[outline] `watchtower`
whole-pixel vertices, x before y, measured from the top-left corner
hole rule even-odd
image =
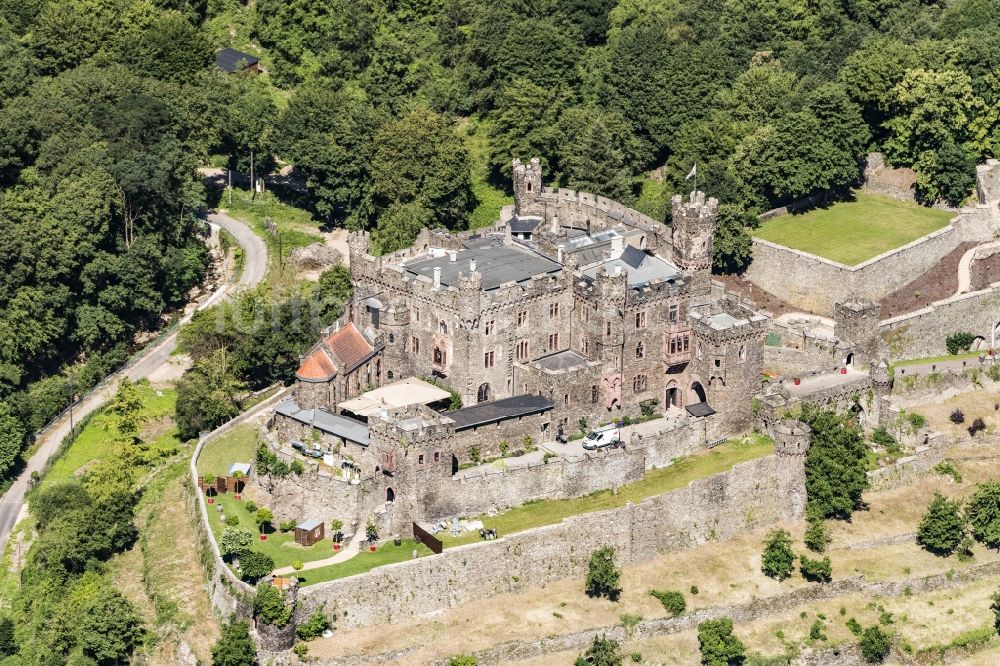
[[[853,349],[845,364],[864,367],[877,359],[881,338],[879,334],[880,304],[852,298],[834,304],[835,333],[839,339],[852,345]]]
[[[515,202],[515,212],[518,217],[544,216],[544,206],[539,200],[542,193],[542,169],[539,158],[533,157],[528,164],[524,164],[520,159],[515,158],[512,163],[513,183]]]
[[[686,203],[681,195],[675,195],[671,200],[672,222],[672,241],[673,247],[672,258],[675,265],[686,271],[709,271],[712,265],[713,239],[718,213],[718,201],[714,198],[707,198],[703,192],[693,191]]]
[[[784,419],[774,424],[771,429],[771,434],[775,444],[775,451],[778,455],[804,457],[809,449],[811,441],[811,428],[804,422],[788,419]]]

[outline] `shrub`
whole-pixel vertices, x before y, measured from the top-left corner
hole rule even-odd
[[[231,515],[227,515],[225,522],[227,526],[233,527],[238,526],[240,522],[239,517],[233,514],[229,514]]]
[[[762,556],[762,565],[761,569],[764,574],[779,581],[784,580],[791,576],[794,567],[795,555],[791,547],[792,541],[788,532],[782,529],[774,529],[768,536]]]
[[[876,625],[866,628],[861,635],[859,643],[862,655],[865,661],[869,663],[881,663],[889,654],[891,647],[890,637]]]
[[[686,602],[682,594],[677,591],[664,591],[650,590],[649,594],[659,600],[667,612],[676,617],[683,613],[686,609]]]
[[[286,625],[291,618],[293,608],[285,603],[283,593],[272,585],[267,583],[258,586],[252,605],[255,618],[271,626],[282,627]]]
[[[230,526],[224,529],[222,534],[219,539],[218,545],[223,555],[239,555],[249,552],[254,542],[254,535],[248,530]]]
[[[296,520],[288,520],[284,521],[280,521],[279,528],[281,532],[286,533],[294,529],[296,525]]]
[[[810,510],[823,517],[849,518],[852,513],[861,503],[862,494],[868,485],[866,458],[869,450],[864,441],[857,423],[843,415],[839,415],[831,411],[803,407],[801,417],[812,429],[812,442],[806,457],[805,469],[808,506]]]
[[[978,433],[986,430],[986,426],[982,418],[976,418],[973,422],[967,429],[971,437],[974,437]]]
[[[240,575],[243,580],[254,582],[270,574],[273,570],[275,565],[273,559],[268,555],[255,551],[250,551],[240,556]]]
[[[481,462],[480,454],[480,450],[477,446],[473,446],[469,448],[469,455],[471,462],[477,465]]]
[[[918,429],[924,427],[926,424],[926,418],[922,415],[912,412],[907,414],[906,418],[908,422],[914,429]]]
[[[591,597],[605,597],[613,601],[617,601],[621,594],[620,579],[620,572],[614,564],[614,549],[610,547],[603,547],[593,552],[590,558],[588,566],[588,573],[586,579],[586,594]]]
[[[625,613],[620,616],[620,621],[628,636],[632,636],[634,634],[635,628],[643,619],[641,615]]]
[[[847,620],[845,624],[852,634],[856,636],[860,636],[864,630],[858,621],[853,617],[852,617]]]
[[[987,373],[988,377],[993,381],[1000,381],[1000,366],[995,365],[991,365]]]
[[[366,540],[370,543],[374,543],[378,541],[379,535],[378,530],[373,518],[369,518],[366,524]]]
[[[220,637],[212,648],[212,660],[213,666],[255,666],[257,659],[256,647],[250,636],[248,623],[244,621],[232,621],[223,625]]]
[[[946,344],[949,354],[955,355],[964,351],[968,351],[975,339],[974,334],[967,332],[958,332],[951,335],[946,338]]]
[[[964,423],[965,419],[965,415],[961,409],[954,409],[949,416],[950,421],[955,424],[959,424]]]
[[[990,609],[993,614],[993,624],[995,629],[1000,633],[1000,592],[999,592],[992,595]]]
[[[949,461],[942,461],[937,463],[933,469],[938,474],[951,476],[956,483],[962,483],[962,477],[960,473],[953,463]]]
[[[301,624],[296,627],[296,634],[299,639],[307,641],[321,636],[323,632],[330,628],[330,623],[323,611],[322,607],[314,612],[307,620],[306,622]]]
[[[656,414],[656,409],[659,404],[659,400],[656,398],[648,400],[640,402],[640,411],[643,418],[650,419]]]
[[[968,502],[966,510],[966,516],[970,526],[972,534],[976,539],[991,548],[1000,548],[1000,482],[995,481],[979,484],[976,491]]]
[[[827,546],[831,541],[826,525],[822,518],[815,516],[810,516],[808,519],[808,525],[804,535],[804,543],[809,550],[818,553],[824,552]]]
[[[300,662],[304,663],[308,661],[308,657],[309,647],[306,643],[302,642],[296,642],[293,647],[293,651],[299,659]]]
[[[694,595],[698,595],[699,594],[699,590],[698,586],[694,585],[691,585],[689,589],[690,594]]]
[[[623,657],[620,652],[620,644],[616,641],[612,639],[608,639],[605,634],[601,636],[595,636],[591,645],[582,656],[575,661],[575,666],[618,666],[622,665]]]
[[[255,514],[255,521],[260,529],[263,530],[265,526],[269,526],[273,520],[273,514],[268,508],[258,508]]]
[[[824,626],[822,620],[816,619],[810,627],[809,638],[813,640],[826,640],[827,638],[823,632]]]
[[[880,426],[872,431],[870,439],[875,444],[885,447],[896,444],[896,439],[887,431],[885,427]]]
[[[916,542],[930,552],[942,556],[947,556],[952,554],[958,546],[962,539],[964,528],[964,521],[961,515],[961,504],[957,501],[951,501],[939,493],[935,493],[933,499],[919,524],[916,537]]]
[[[256,512],[258,507],[256,503],[252,501],[246,501],[245,504],[245,509],[251,514]]]
[[[807,580],[813,582],[829,582],[832,577],[831,562],[828,556],[821,559],[814,560],[802,555],[800,558],[800,570],[803,577]]]
[[[304,567],[304,563],[300,560],[294,560],[291,565],[292,567],[295,571],[299,571]]]
[[[733,633],[733,624],[731,619],[727,618],[704,621],[698,625],[698,637],[702,662],[708,666],[727,666],[733,663],[740,663],[745,657],[744,647],[742,643]]]
[[[477,666],[478,663],[475,657],[468,655],[456,655],[458,656],[451,657],[448,662],[448,666]]]
[[[305,473],[306,469],[304,463],[298,459],[294,459],[290,466],[290,471],[298,476],[300,476]]]

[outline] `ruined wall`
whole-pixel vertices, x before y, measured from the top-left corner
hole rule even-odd
[[[324,603],[343,612],[338,626],[353,627],[392,622],[401,617],[437,612],[471,600],[486,598],[503,593],[514,593],[560,579],[583,576],[591,551],[605,545],[614,547],[619,566],[647,561],[667,551],[689,548],[713,540],[723,540],[763,528],[778,521],[801,518],[805,504],[803,456],[773,455],[734,466],[732,470],[692,482],[686,488],[612,510],[570,517],[557,524],[513,534],[494,541],[447,549],[442,554],[382,567],[367,573],[300,589],[296,618],[301,622]]]
[[[568,498],[584,496],[596,491],[614,488],[641,480],[645,472],[645,459],[643,450],[619,450],[590,453],[585,459],[569,461],[562,458],[554,458],[525,467],[507,470],[495,468],[479,471],[475,474],[464,473],[424,490],[424,519],[434,521],[454,516],[477,515],[518,506],[531,500]]]
[[[876,152],[868,154],[864,174],[863,189],[867,192],[888,196],[899,200],[916,201],[915,185],[916,181],[916,173],[910,168],[895,168],[887,165],[883,154]]]
[[[983,241],[992,239],[997,224],[984,206],[972,209],[965,209],[947,226],[912,242],[852,267],[757,238],[753,239],[753,261],[746,274],[755,285],[800,308],[822,314],[832,313],[834,302],[844,300],[852,296],[876,302],[902,285],[907,284],[932,267],[946,254],[965,241]]]
[[[977,346],[987,349],[994,340],[994,332],[1000,323],[1000,285],[995,285],[987,289],[959,295],[940,301],[920,310],[879,322],[879,332],[888,344],[891,358],[895,360],[913,359],[947,354],[946,338],[955,332],[966,331],[982,338]],[[1000,342],[998,334],[996,342]]]

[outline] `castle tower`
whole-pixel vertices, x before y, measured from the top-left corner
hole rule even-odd
[[[685,202],[681,195],[675,195],[671,200],[672,222],[672,242],[673,246],[672,261],[681,269],[687,271],[709,271],[712,265],[713,241],[718,209],[718,201],[714,198],[706,199],[704,192],[696,191],[691,193],[689,201]]]
[[[839,339],[850,344],[854,348],[845,360],[845,364],[863,368],[877,359],[881,340],[879,333],[880,304],[854,298],[834,304],[835,333]]]
[[[539,158],[533,157],[529,164],[525,164],[519,159],[515,158],[512,163],[514,198],[515,196],[515,214],[519,217],[543,217],[545,212],[544,205],[539,199],[542,192],[542,169]]]
[[[773,424],[770,435],[774,439],[776,455],[805,457],[811,442],[811,429],[807,424],[800,421],[788,419],[783,419]]]

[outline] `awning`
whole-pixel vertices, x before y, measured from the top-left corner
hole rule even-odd
[[[700,402],[698,403],[691,404],[686,407],[687,412],[693,416],[698,417],[702,417],[714,415],[717,412],[709,406],[707,402]]]

